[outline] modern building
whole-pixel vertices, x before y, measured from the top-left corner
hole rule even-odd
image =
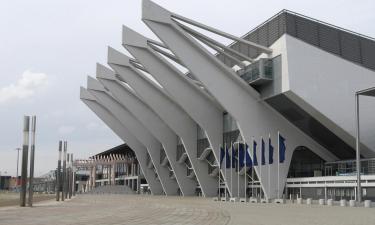
[[[375,40],[371,38],[286,10],[282,11],[240,38],[171,12],[148,0],[143,0],[142,20],[160,40],[152,40],[125,26],[122,31],[122,45],[132,56],[126,55],[112,48],[108,49],[108,67],[97,64],[96,78],[88,77],[87,88],[81,87],[81,100],[134,151],[144,176],[153,194],[215,197],[230,198],[282,199],[291,196],[340,199],[353,199],[357,197],[355,96],[358,91],[375,86]],[[360,146],[362,195],[364,199],[375,198],[375,122],[374,115],[375,99],[361,96],[359,113],[361,138]],[[234,41],[229,45],[224,45],[206,33],[212,33]]]

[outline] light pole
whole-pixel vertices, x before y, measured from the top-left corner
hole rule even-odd
[[[367,96],[375,97],[375,87],[371,88],[370,88],[358,91],[355,94],[355,114],[356,118],[355,122],[356,126],[356,160],[357,180],[357,201],[360,203],[362,201],[361,180],[361,174],[360,153],[360,130],[359,103],[359,97],[360,95]]]
[[[19,168],[19,152],[21,149],[22,148],[17,148],[15,149],[17,152],[17,159],[16,174],[16,186],[18,186],[18,182]]]

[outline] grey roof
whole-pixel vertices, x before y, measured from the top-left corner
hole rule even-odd
[[[372,70],[375,70],[375,40],[372,38],[314,19],[305,16],[297,13],[286,10],[283,10],[242,37],[248,40],[268,47],[271,45],[284,34],[286,33],[307,43],[315,46],[323,50],[331,53],[350,61]],[[239,43],[234,42],[230,46],[234,49],[238,50],[252,58],[257,57],[260,53],[259,51]],[[218,54],[218,58],[231,67],[236,63],[221,54]]]

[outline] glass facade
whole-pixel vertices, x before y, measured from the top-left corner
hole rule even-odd
[[[254,62],[249,65],[242,70],[238,71],[239,76],[243,79],[248,83],[252,83],[254,81],[261,79],[267,79],[272,80],[273,78],[273,72],[272,59],[261,59],[259,60]]]

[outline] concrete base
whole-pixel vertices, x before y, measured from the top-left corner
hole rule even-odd
[[[347,203],[345,199],[341,199],[343,200],[340,200],[340,206],[345,207]]]
[[[319,199],[319,205],[325,205],[325,199]]]
[[[364,207],[367,208],[371,208],[371,200],[365,200],[364,203]]]
[[[303,204],[303,199],[301,198],[297,198],[297,204]]]
[[[235,197],[231,198],[228,200],[231,202],[239,202],[239,198]]]
[[[328,199],[327,202],[328,207],[329,206],[333,206],[333,199]]]
[[[242,202],[248,202],[248,198],[240,198],[239,201]]]
[[[249,200],[250,203],[257,203],[260,201],[258,200],[260,199],[251,197]]]
[[[355,207],[356,205],[356,201],[354,200],[350,200],[349,203],[350,208],[351,207]]]
[[[312,203],[312,199],[311,198],[307,198],[306,200],[306,204],[309,205],[313,204]]]
[[[218,197],[213,197],[212,200],[215,201],[220,201],[220,198]]]
[[[270,203],[270,199],[261,199],[260,202],[263,203]]]
[[[274,203],[281,204],[285,204],[286,203],[285,199],[276,199],[275,198]]]
[[[228,199],[224,197],[221,197],[220,200],[221,202],[225,202],[229,200]]]

